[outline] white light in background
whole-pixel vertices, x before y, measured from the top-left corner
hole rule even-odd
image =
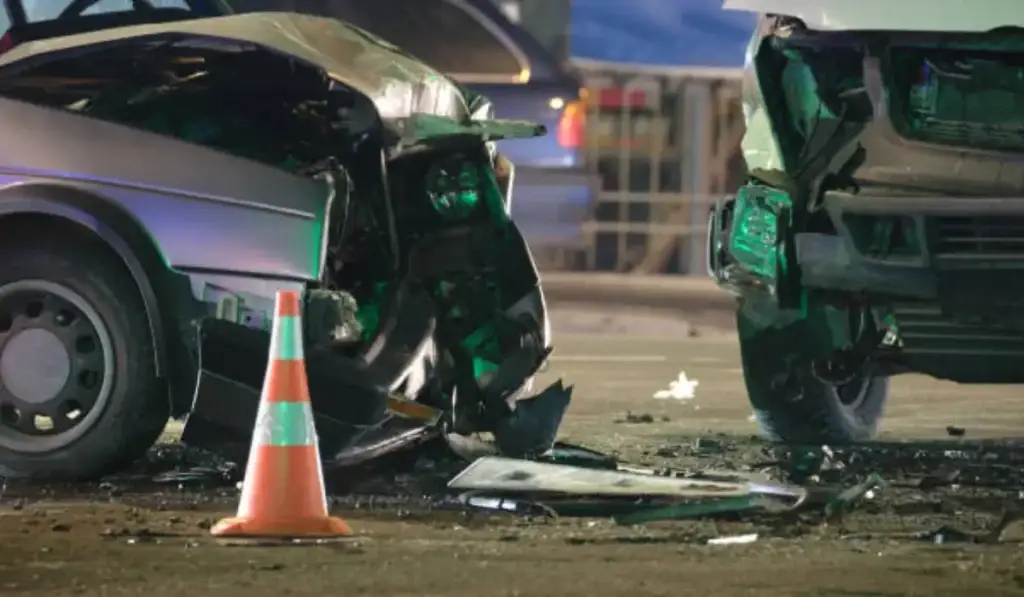
[[[669,399],[684,400],[689,400],[695,398],[695,392],[696,388],[699,384],[698,380],[688,378],[686,373],[682,370],[679,374],[676,380],[669,382],[668,388],[660,390],[654,393],[653,398],[661,400]]]
[[[518,0],[501,0],[499,3],[499,8],[510,21],[517,24],[521,22],[521,7]]]

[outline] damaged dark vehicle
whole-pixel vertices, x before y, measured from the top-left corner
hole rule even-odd
[[[436,435],[491,431],[510,454],[542,451],[551,443],[569,396],[558,386],[532,397],[532,378],[550,351],[544,298],[530,251],[509,214],[514,166],[494,149],[493,140],[543,135],[543,127],[527,122],[493,120],[491,105],[400,50],[341,21],[284,13],[260,13],[204,19],[178,18],[57,36],[27,36],[0,56],[0,239],[3,252],[0,285],[0,476],[52,478],[89,478],[122,468],[148,450],[171,417],[186,418],[183,441],[244,460],[266,367],[274,293],[280,290],[302,291],[307,366],[322,455],[327,463],[352,464]]]
[[[763,17],[749,50],[744,101],[748,127],[743,147],[752,178],[733,198],[714,207],[709,221],[709,270],[719,284],[739,295],[738,325],[744,373],[750,400],[764,430],[776,439],[800,443],[843,443],[871,439],[881,422],[892,374],[920,373],[961,383],[1024,383],[1024,105],[1024,20],[1004,4],[986,2],[938,12],[920,2],[897,15],[837,2],[730,0],[726,7],[787,12]]]

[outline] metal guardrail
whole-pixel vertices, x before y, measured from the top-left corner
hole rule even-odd
[[[551,265],[579,270],[654,273],[697,273],[703,269],[707,209],[715,200],[731,192],[743,177],[742,160],[736,159],[742,132],[742,113],[739,103],[739,84],[734,71],[710,72],[631,65],[606,64],[589,61],[576,64],[588,93],[587,140],[584,153],[586,165],[602,182],[589,218],[582,225],[584,247],[567,247],[565,252],[576,255],[553,260]]]

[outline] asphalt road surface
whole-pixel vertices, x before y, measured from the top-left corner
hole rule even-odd
[[[657,434],[697,434],[708,431],[741,434],[757,434],[757,426],[750,421],[735,337],[709,331],[709,337],[686,338],[642,337],[617,334],[559,334],[552,362],[541,381],[548,382],[559,377],[576,385],[578,391],[563,431],[574,439],[585,440],[590,436],[598,436],[610,413],[652,414],[657,420],[667,416],[672,421],[657,426]],[[882,439],[918,439],[947,437],[946,426],[965,427],[971,438],[1014,438],[1024,436],[1024,388],[998,385],[964,386],[920,376],[902,376],[894,379],[889,405],[882,429]],[[654,400],[654,393],[667,387],[682,372],[697,383],[694,400]]]
[[[334,509],[349,520],[359,536],[349,543],[309,547],[224,547],[207,537],[209,522],[232,511],[238,492],[232,487],[206,491],[115,481],[105,486],[39,489],[11,486],[0,502],[0,595],[204,596],[323,595],[484,596],[739,595],[867,597],[927,595],[1024,595],[1024,550],[1011,539],[988,543],[977,540],[1022,498],[1020,480],[1024,460],[1014,448],[986,448],[975,439],[1019,437],[1024,418],[1019,388],[957,386],[910,376],[897,380],[883,433],[889,440],[934,439],[902,451],[886,444],[847,453],[845,469],[877,470],[892,484],[840,523],[816,518],[719,518],[624,527],[605,519],[548,521],[474,516],[402,506],[384,500],[376,507],[361,498],[339,498]],[[750,467],[773,449],[757,439],[742,387],[735,340],[727,333],[677,322],[645,323],[578,313],[580,320],[560,327],[556,352],[542,382],[562,378],[577,387],[563,433],[568,440],[615,452],[634,462],[680,466]],[[963,475],[936,490],[907,489],[922,474],[944,466]],[[693,399],[653,399],[682,371],[697,383]],[[705,546],[706,537],[758,532],[752,545]],[[716,438],[710,455],[695,449],[695,440]],[[964,439],[947,438],[948,424],[965,429]]]

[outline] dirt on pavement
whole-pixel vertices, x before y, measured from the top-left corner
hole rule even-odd
[[[882,443],[849,450],[832,450],[817,482],[844,484],[878,471],[887,485],[842,518],[826,519],[816,511],[800,516],[757,515],[621,526],[607,519],[532,519],[439,510],[418,484],[395,495],[371,496],[366,489],[332,499],[334,512],[348,520],[358,536],[335,544],[300,546],[223,546],[207,533],[213,520],[232,513],[239,492],[232,484],[197,490],[185,482],[155,484],[140,476],[75,487],[28,487],[10,483],[0,498],[0,595],[188,596],[338,595],[483,596],[741,595],[866,597],[928,595],[1024,595],[1024,529],[1011,525],[998,541],[989,533],[1024,497],[1024,448],[1009,440],[1024,420],[1017,388],[955,386],[909,376],[897,381]],[[564,337],[545,376],[578,383],[565,428],[566,438],[651,467],[787,470],[788,464],[771,463],[792,450],[770,446],[756,438],[738,375],[735,342],[727,337],[702,338],[699,332],[683,339]],[[651,397],[682,369],[700,382],[693,400],[655,400]],[[758,540],[748,545],[707,546],[707,538],[757,532]],[[414,477],[429,466],[403,469],[401,477]],[[930,490],[919,487],[923,478],[932,478]]]

